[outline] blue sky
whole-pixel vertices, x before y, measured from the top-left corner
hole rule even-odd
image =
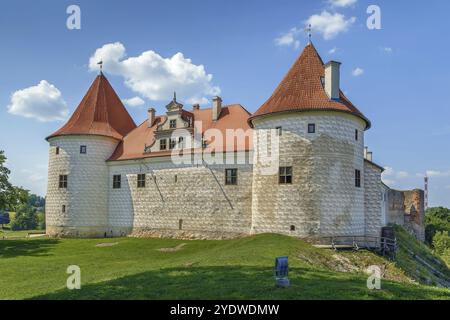
[[[423,174],[428,171],[430,177],[430,205],[450,207],[450,104],[449,99],[450,69],[447,63],[450,43],[447,39],[450,2],[445,0],[423,2],[413,1],[317,0],[313,1],[261,0],[232,1],[228,0],[140,1],[16,1],[2,1],[0,13],[0,38],[2,42],[0,65],[0,148],[6,152],[13,182],[41,195],[45,195],[48,145],[44,138],[61,126],[67,113],[71,113],[80,101],[96,75],[93,64],[100,55],[105,61],[105,72],[121,99],[133,99],[135,106],[126,107],[138,124],[145,119],[147,107],[153,106],[161,113],[173,90],[177,90],[179,99],[189,106],[194,101],[203,102],[219,91],[225,103],[240,103],[253,112],[266,100],[308,42],[303,30],[307,21],[313,21],[313,41],[325,62],[332,59],[342,61],[341,86],[349,97],[372,122],[373,126],[366,134],[366,143],[374,153],[374,161],[388,168],[384,178],[392,187],[403,189],[423,187]],[[74,4],[81,8],[81,30],[70,30],[66,27],[67,7]],[[372,3],[381,8],[381,30],[368,30],[366,9]],[[166,72],[166,68],[184,73],[186,85]],[[165,84],[159,88],[148,87],[155,78]],[[42,101],[30,105],[28,99],[37,95]],[[158,65],[153,69],[148,66],[152,63]]]

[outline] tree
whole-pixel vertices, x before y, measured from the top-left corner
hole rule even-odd
[[[433,242],[433,238],[437,232],[442,231],[450,232],[450,209],[445,208],[441,207],[431,208],[427,210],[425,220],[426,226],[425,231],[425,235],[426,241],[430,246]]]
[[[9,212],[5,211],[4,212],[0,211],[0,226],[1,224],[3,229],[3,225],[11,223],[10,222]]]
[[[10,170],[4,166],[6,165],[5,164],[7,159],[3,151],[0,150],[0,209],[4,209],[7,208],[9,199],[9,194],[11,190],[12,186],[9,182],[9,178]]]
[[[22,230],[33,230],[37,228],[38,224],[38,218],[37,213],[35,209],[27,205],[20,205],[17,210],[14,218],[11,224],[11,229],[15,231]]]
[[[447,259],[450,257],[450,235],[448,232],[442,231],[438,231],[433,238],[433,242],[434,252],[439,255]]]

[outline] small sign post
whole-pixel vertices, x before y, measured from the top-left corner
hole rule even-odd
[[[288,257],[277,257],[275,260],[275,266],[274,271],[275,273],[276,287],[285,288],[290,286],[290,282],[288,278],[289,269],[288,264]]]

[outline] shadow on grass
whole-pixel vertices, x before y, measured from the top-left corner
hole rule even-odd
[[[58,244],[59,240],[55,239],[37,239],[33,240],[0,240],[0,258],[12,258],[22,256],[46,256],[49,250]]]
[[[238,299],[297,299],[301,300],[314,299],[326,300],[357,299],[450,299],[449,292],[439,291],[434,289],[383,281],[382,290],[372,291],[367,289],[365,277],[352,274],[336,273],[300,268],[292,269],[290,275],[291,287],[284,289],[275,289],[272,271],[262,267],[230,266],[171,268],[152,271],[126,276],[108,281],[83,285],[81,289],[71,291],[66,289],[45,295],[37,296],[32,299],[103,299],[107,300],[116,299]]]

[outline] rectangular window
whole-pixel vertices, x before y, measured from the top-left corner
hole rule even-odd
[[[121,175],[114,175],[113,178],[113,189],[120,189],[121,187]]]
[[[316,132],[316,125],[314,124],[308,124],[308,133],[309,133],[311,134]]]
[[[292,167],[280,167],[279,170],[279,184],[292,184],[293,173]]]
[[[237,169],[225,169],[225,184],[228,185],[237,185]]]
[[[355,140],[358,141],[359,137],[359,133],[357,129],[355,129]]]
[[[359,170],[355,170],[355,187],[360,188],[361,186],[361,171]]]
[[[170,120],[169,125],[171,129],[173,129],[177,127],[176,124],[176,120]]]
[[[160,142],[160,150],[166,150],[167,148],[167,143],[166,139],[161,139]]]
[[[278,136],[282,136],[282,127],[277,127],[276,130],[277,130],[277,134]]]
[[[62,213],[65,213],[66,211],[66,205],[62,205]]]
[[[67,189],[68,183],[68,176],[66,175],[60,175],[59,178],[59,188],[62,189]]]
[[[174,139],[170,139],[169,142],[169,149],[171,150],[175,148],[176,146],[176,140]]]
[[[60,151],[60,148],[58,147],[56,147],[56,152],[55,150],[56,155],[59,155]]]
[[[178,142],[180,150],[181,149],[185,148],[184,147],[184,139],[183,137],[179,137]]]
[[[138,174],[137,177],[137,187],[140,188],[145,188],[146,180],[146,174]]]
[[[86,154],[87,152],[87,146],[83,145],[81,146],[80,147],[80,154]]]

